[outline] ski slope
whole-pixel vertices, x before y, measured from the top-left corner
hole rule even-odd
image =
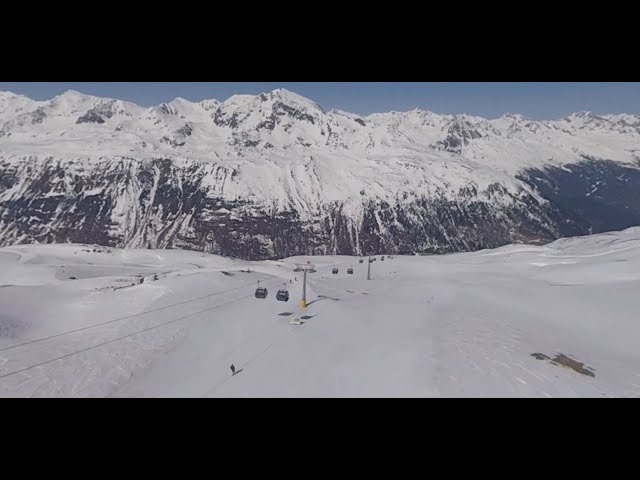
[[[640,282],[640,227],[620,232],[564,239],[544,246],[512,245],[493,250],[438,256],[386,258],[371,265],[372,281],[366,281],[367,263],[352,257],[291,258],[280,261],[248,262],[194,252],[171,250],[124,250],[82,245],[35,245],[0,248],[0,397],[601,397],[640,397],[640,352],[637,347],[640,325],[637,319],[637,293]],[[296,262],[315,262],[318,272],[308,275],[307,308],[300,310],[301,276],[292,271]],[[275,301],[275,293],[285,282],[292,296],[288,303]],[[260,301],[253,296],[258,281],[269,289],[269,298]],[[293,315],[305,322],[297,327],[288,323]],[[354,275],[346,275],[347,267],[354,267]],[[231,375],[232,362],[240,372]]]

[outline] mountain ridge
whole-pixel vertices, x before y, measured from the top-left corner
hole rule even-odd
[[[287,89],[281,88],[258,94],[234,94],[223,100],[212,98],[195,101],[189,100],[179,96],[169,101],[155,105],[143,106],[132,101],[122,100],[110,97],[103,97],[84,93],[74,89],[70,89],[49,99],[41,100],[36,100],[26,95],[7,90],[0,90],[0,100],[4,97],[25,99],[36,104],[48,103],[59,97],[78,97],[103,101],[112,101],[116,100],[131,105],[140,109],[149,109],[173,102],[177,100],[188,104],[199,105],[210,103],[221,104],[236,98],[256,98],[272,95],[280,95],[291,98],[297,98],[303,101],[314,105],[325,113],[329,113],[333,111],[364,118],[373,116],[391,114],[395,115],[416,112],[421,112],[444,117],[464,116],[491,121],[503,118],[515,118],[521,120],[537,122],[554,122],[574,117],[595,116],[608,118],[620,116],[633,117],[640,120],[640,115],[626,112],[612,113],[600,113],[587,110],[576,111],[555,119],[543,119],[537,120],[515,112],[507,112],[498,117],[492,118],[464,113],[439,113],[419,107],[408,110],[392,110],[385,112],[374,112],[367,114],[351,112],[335,107],[328,110],[312,100]]]
[[[194,102],[179,98],[151,107],[69,91],[43,102],[0,91],[0,245],[24,242],[88,241],[113,246],[195,249],[249,258],[274,258],[285,254],[330,253],[359,254],[372,249],[384,249],[395,253],[442,252],[494,247],[514,241],[549,241],[567,234],[580,234],[639,223],[640,201],[633,193],[640,164],[640,116],[578,112],[558,120],[535,121],[513,113],[492,120],[466,114],[442,115],[418,109],[362,116],[335,109],[327,111],[313,101],[283,89],[256,95],[235,95],[222,102],[213,99]]]

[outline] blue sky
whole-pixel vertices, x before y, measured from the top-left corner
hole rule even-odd
[[[223,100],[236,93],[256,94],[280,88],[288,89],[313,100],[326,109],[335,108],[364,115],[375,112],[404,111],[419,108],[440,113],[466,113],[492,118],[508,113],[519,113],[535,119],[555,119],[577,111],[587,110],[599,113],[629,113],[640,114],[640,82],[399,82],[32,82],[0,82],[0,90],[7,90],[40,100],[47,99],[70,89],[89,94],[122,99],[146,106],[155,105],[180,97],[195,101],[213,98]]]

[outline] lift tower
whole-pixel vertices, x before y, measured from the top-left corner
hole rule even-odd
[[[368,263],[367,280],[371,280],[370,275],[371,265],[373,262],[373,257],[369,256]]]
[[[303,272],[303,287],[302,298],[300,304],[300,308],[306,308],[307,305],[306,300],[306,287],[307,273],[312,273],[316,272],[315,265],[310,264],[310,260],[305,264],[296,264],[296,268],[293,272]]]

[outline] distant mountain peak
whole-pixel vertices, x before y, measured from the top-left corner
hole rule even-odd
[[[324,112],[323,108],[315,102],[306,97],[300,95],[294,92],[281,88],[280,89],[276,89],[268,93],[259,95],[260,98],[265,98],[273,100],[278,100],[285,104],[298,106],[299,107],[305,107],[309,109],[316,109]]]
[[[70,89],[53,98],[70,99],[93,100],[110,101],[114,99],[104,97],[100,97],[87,94],[74,90]]]
[[[0,91],[0,98],[14,98],[22,96],[10,91]]]
[[[500,118],[505,119],[509,119],[519,121],[523,121],[530,120],[527,118],[520,114],[508,113],[503,114]]]

